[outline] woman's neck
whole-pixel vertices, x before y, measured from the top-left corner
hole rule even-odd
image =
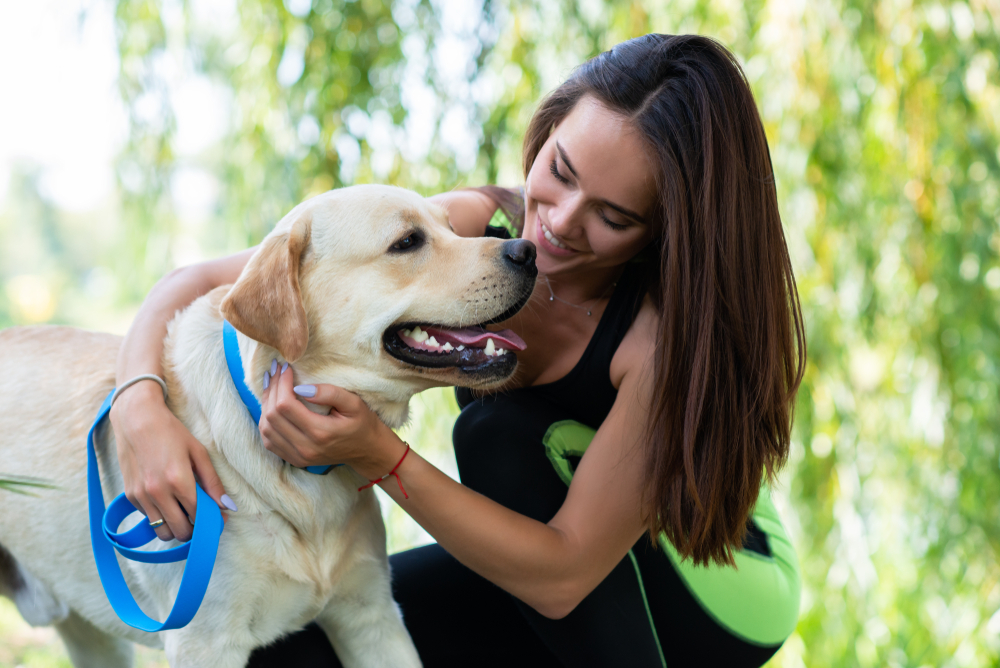
[[[579,270],[546,274],[540,273],[539,280],[547,283],[552,293],[561,300],[578,305],[584,305],[610,295],[612,284],[616,283],[624,269],[624,265],[619,265],[600,269],[586,268]]]

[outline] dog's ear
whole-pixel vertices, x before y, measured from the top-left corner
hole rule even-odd
[[[311,215],[306,211],[295,221],[287,232],[271,235],[265,239],[257,253],[253,255],[240,276],[220,305],[223,316],[238,330],[253,339],[277,349],[288,362],[295,362],[305,353],[309,338],[308,325],[300,291],[299,274],[301,255],[308,245],[311,231]]]

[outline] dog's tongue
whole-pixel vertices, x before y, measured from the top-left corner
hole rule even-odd
[[[460,329],[448,329],[436,327],[427,327],[423,329],[441,344],[448,342],[455,346],[462,345],[469,347],[485,347],[487,338],[492,338],[496,347],[519,351],[525,350],[526,346],[525,342],[515,333],[509,329],[504,329],[497,332],[488,331],[480,327],[472,327]]]

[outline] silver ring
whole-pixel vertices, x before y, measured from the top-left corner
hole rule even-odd
[[[149,522],[149,526],[154,529],[164,524],[165,520],[161,518],[161,519],[155,521],[151,521]]]

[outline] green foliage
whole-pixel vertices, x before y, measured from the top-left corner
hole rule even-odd
[[[76,242],[76,265],[51,241],[64,238],[70,223],[27,186],[20,190],[21,219],[33,227],[31,251],[66,290],[49,311],[28,312],[30,281],[0,291],[0,325],[49,319],[93,323],[93,316],[66,306],[66,295],[85,292],[87,262],[112,264],[121,305],[132,305],[181,258],[176,245],[191,224],[177,207],[176,174],[193,168],[213,176],[219,185],[214,207],[195,234],[205,254],[214,255],[254,245],[297,201],[332,187],[375,180],[433,193],[464,185],[520,183],[520,140],[536,103],[586,57],[648,31],[713,35],[738,55],[754,88],[770,142],[780,201],[806,318],[810,362],[798,400],[794,445],[778,500],[800,556],[805,580],[800,628],[772,663],[785,666],[975,666],[996,664],[1000,655],[1000,492],[997,397],[1000,338],[1000,77],[998,73],[1000,6],[995,0],[959,2],[820,0],[808,3],[675,0],[556,2],[497,0],[483,4],[406,0],[389,6],[375,0],[294,2],[245,0],[233,21],[214,21],[198,3],[118,0],[117,13],[122,95],[128,111],[130,139],[117,165],[124,225],[104,244]],[[229,122],[221,138],[195,150],[184,149],[173,103],[178,72],[210,83],[219,96],[205,98],[206,114],[218,105]],[[447,424],[455,409],[444,393],[421,400],[409,438],[447,463]],[[402,549],[422,536],[390,509],[391,544]],[[8,211],[0,245],[6,268],[25,261],[7,249],[17,232]]]

